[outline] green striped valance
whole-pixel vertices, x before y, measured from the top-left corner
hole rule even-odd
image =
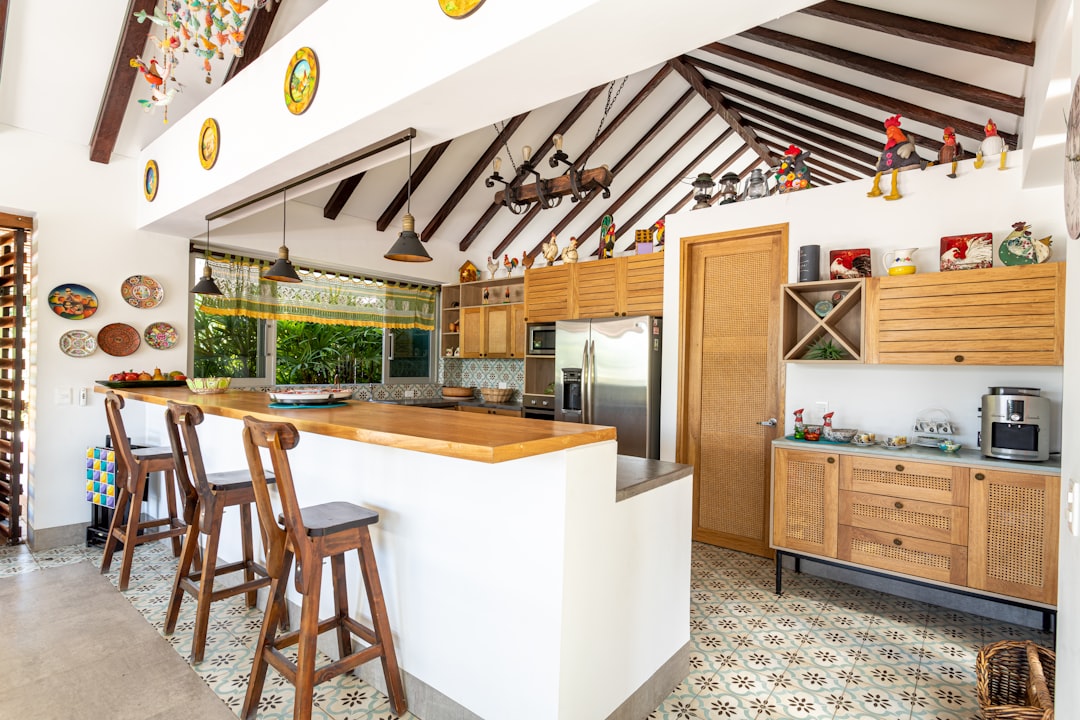
[[[434,329],[436,289],[432,287],[297,268],[302,284],[261,281],[261,274],[271,263],[241,257],[227,256],[209,261],[216,282],[225,295],[219,296],[201,296],[200,311],[214,315],[236,315],[264,319],[297,321],[328,324],[390,328]]]

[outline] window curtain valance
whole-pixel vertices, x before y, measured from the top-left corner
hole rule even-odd
[[[245,316],[254,318],[369,327],[433,330],[437,289],[433,287],[296,268],[303,282],[299,284],[261,281],[261,273],[269,266],[269,262],[234,256],[208,259],[215,280],[223,292],[223,296],[201,295],[201,311],[212,315]]]

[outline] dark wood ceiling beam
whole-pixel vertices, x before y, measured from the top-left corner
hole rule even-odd
[[[836,164],[846,167],[864,177],[871,177],[876,171],[874,166],[864,164],[849,157],[831,152],[811,142],[799,142],[802,149],[812,151],[812,157],[828,160]],[[790,143],[791,138],[786,131],[778,130],[753,121],[750,125],[761,134],[773,136],[779,143],[778,147],[781,152],[787,148],[786,143]]]
[[[367,171],[358,173],[339,182],[323,209],[324,218],[332,220],[336,219],[345,206],[358,185]]]
[[[800,125],[788,122],[763,111],[758,111],[748,107],[745,116],[753,119],[748,122],[757,130],[764,126],[773,127],[772,134],[787,133],[791,137],[794,144],[806,143],[813,144],[820,148],[825,148],[845,156],[855,162],[857,166],[872,170],[876,167],[878,156],[855,148],[827,136],[806,129]]]
[[[1035,43],[1017,40],[924,20],[834,0],[828,0],[800,10],[805,14],[827,19],[904,38],[1033,66],[1035,59]]]
[[[3,58],[8,16],[9,0],[0,0],[0,78],[2,78]]]
[[[138,73],[135,68],[130,67],[129,60],[142,54],[147,42],[147,28],[136,20],[135,14],[143,10],[152,16],[157,0],[129,0],[120,34],[110,68],[110,75],[101,100],[95,125],[90,141],[90,161],[108,164],[115,146]]]
[[[261,54],[275,18],[281,2],[269,0],[261,7],[256,6],[251,9],[244,27],[244,40],[241,46],[243,51],[242,55],[234,56],[223,80],[223,84],[227,83],[236,75],[257,59]]]
[[[953,126],[959,135],[980,139],[984,136],[984,124],[952,117],[946,114],[846,83],[815,73],[719,43],[711,43],[701,49],[719,57],[734,61],[849,100],[908,118],[935,127]],[[1009,148],[1016,148],[1017,138],[1014,134],[998,132]]]
[[[592,141],[578,157],[575,167],[584,168],[588,159],[597,148],[620,127],[623,123],[649,96],[672,71],[670,65],[665,63],[644,86]]]
[[[528,115],[528,112],[515,116],[506,122],[501,130],[462,179],[430,221],[421,234],[422,240],[426,241],[432,237],[436,231],[452,212],[489,166],[494,158],[513,134],[517,130]]]
[[[1024,115],[1024,98],[996,91],[843,49],[805,38],[763,27],[757,27],[743,32],[740,36],[776,48],[785,50],[887,80],[1020,116]]]
[[[588,90],[557,126],[549,133],[539,147],[534,149],[533,157],[538,165],[554,145],[552,137],[557,134],[564,135],[587,109],[603,89],[605,85],[601,85]],[[459,250],[463,252],[474,242],[502,206],[501,204],[492,203],[459,243]],[[518,187],[528,178],[519,170],[518,174],[510,181],[509,187]]]
[[[667,152],[643,173],[634,184],[630,187],[582,232],[580,237],[584,238],[595,232],[599,228],[604,216],[610,215],[614,218],[617,211],[626,203],[662,168],[667,164],[677,151],[681,149],[704,125],[699,121]],[[661,198],[679,184],[713,152],[735,133],[735,129],[729,127],[706,146],[684,167],[674,174],[658,195]],[[651,209],[652,204],[646,204],[626,225],[633,225],[647,210]],[[619,236],[619,228],[624,224],[616,222],[616,240]],[[702,119],[709,120],[714,118],[710,112]],[[598,249],[590,254],[597,255]]]
[[[376,222],[376,229],[381,232],[385,230],[408,200],[409,186],[415,192],[420,186],[441,157],[451,142],[451,139],[431,147],[424,156],[413,172],[411,178],[404,184]]]
[[[836,176],[840,177],[847,181],[865,179],[865,176],[852,174],[850,171],[841,169],[830,163],[826,159],[811,156],[811,170],[812,174],[819,168],[824,169]],[[766,139],[765,143],[778,151],[783,151],[783,146],[781,143]]]
[[[853,125],[866,128],[878,134],[880,139],[869,147],[881,147],[884,143],[885,137],[882,119],[874,118],[841,108],[825,101],[798,93],[737,72],[728,68],[712,64],[700,59],[689,56],[683,56],[685,61],[705,71],[790,101],[803,106],[815,109],[823,113],[847,122]],[[732,96],[740,97],[749,102],[763,106],[766,101],[759,98],[753,93],[725,84],[718,89]],[[943,145],[941,141],[919,135],[915,135],[915,141],[917,145],[933,151],[935,156]]]
[[[664,128],[668,125],[696,94],[691,88],[686,91],[636,143],[629,151],[612,166],[611,171],[616,175]],[[550,232],[542,237],[548,238],[552,234],[559,234],[601,193],[591,192],[586,197],[574,204],[573,208],[556,225]],[[507,235],[492,252],[493,256],[500,254],[520,235],[536,216],[531,207],[530,210]],[[636,109],[640,106],[645,97],[640,93],[614,118],[611,124],[596,138],[601,142],[612,134],[608,131],[621,123]],[[671,70],[666,63],[649,84],[649,94]],[[585,152],[591,153],[600,144],[595,142]],[[541,245],[537,245],[529,256],[535,256]]]
[[[699,71],[679,58],[673,58],[669,63],[711,107],[715,113],[729,125],[759,157],[771,164],[777,163],[777,159],[771,155],[768,149],[759,143],[757,138],[752,129],[745,127],[738,112],[731,109],[722,95],[709,87],[704,77]]]

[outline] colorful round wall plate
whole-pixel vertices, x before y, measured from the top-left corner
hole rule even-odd
[[[450,17],[458,19],[468,16],[482,5],[485,0],[439,0],[439,4],[444,13]]]
[[[294,53],[287,67],[284,84],[284,95],[286,104],[290,112],[296,115],[301,114],[307,110],[315,95],[319,79],[319,73],[317,59],[313,49],[306,47],[302,47]]]
[[[82,330],[72,330],[65,333],[60,337],[59,344],[60,348],[65,355],[78,358],[86,357],[94,353],[97,348],[97,343],[92,333]]]
[[[121,294],[125,301],[131,306],[143,309],[153,308],[161,303],[164,293],[160,284],[152,277],[140,275],[134,275],[127,278],[121,286]]]
[[[212,118],[208,118],[204,122],[200,131],[198,145],[198,151],[200,163],[204,169],[210,170],[216,162],[218,155],[220,142],[219,129],[216,120]]]
[[[114,356],[126,356],[136,352],[141,342],[140,333],[133,327],[123,323],[113,323],[103,327],[97,334],[97,344],[105,353]]]
[[[95,293],[85,286],[74,283],[58,285],[47,296],[48,304],[55,314],[65,319],[78,320],[86,319],[95,313],[98,308],[98,299]]]
[[[152,348],[160,350],[170,349],[176,345],[178,341],[178,335],[176,330],[171,324],[164,322],[158,322],[150,325],[144,330],[144,337],[148,345]]]
[[[143,185],[144,195],[147,201],[152,202],[155,198],[158,190],[159,174],[158,164],[153,160],[149,160],[146,165],[144,171]]]

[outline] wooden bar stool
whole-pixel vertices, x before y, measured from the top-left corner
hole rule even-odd
[[[124,399],[109,390],[105,398],[105,408],[108,425],[119,460],[117,464],[117,480],[118,494],[105,546],[100,570],[102,574],[109,572],[118,541],[123,544],[118,587],[122,592],[128,589],[134,550],[137,545],[172,537],[174,556],[180,556],[180,536],[186,532],[186,523],[178,516],[175,489],[175,461],[170,447],[152,447],[132,449],[128,440],[121,413],[124,406]],[[145,497],[148,474],[161,471],[164,475],[163,491],[166,497],[169,517],[141,521],[141,506]],[[163,526],[168,528],[152,532],[146,531]]]
[[[195,625],[190,658],[194,664],[203,660],[211,603],[246,592],[247,607],[255,607],[258,589],[269,586],[271,581],[266,568],[255,562],[252,537],[251,504],[256,501],[248,469],[206,474],[196,427],[205,419],[201,407],[167,401],[166,423],[178,480],[186,499],[184,513],[187,530],[166,614],[164,634],[171,635],[175,630],[184,594],[188,593],[197,601]],[[225,507],[239,507],[243,560],[217,566],[217,555]],[[245,581],[232,587],[215,589],[215,577],[243,571]],[[200,569],[195,567],[201,534],[206,536],[206,545]]]
[[[273,580],[252,670],[241,717],[255,720],[269,663],[295,686],[294,719],[308,720],[311,716],[314,686],[376,658],[380,657],[394,713],[401,715],[408,710],[368,527],[378,521],[378,513],[346,502],[333,502],[301,509],[298,505],[287,452],[297,446],[300,434],[292,424],[261,422],[249,416],[244,418],[244,444],[253,483],[260,522],[269,543],[267,566]],[[344,554],[357,549],[374,628],[362,626],[349,615]],[[297,564],[294,583],[302,598],[300,630],[278,635],[290,567],[295,553]],[[323,559],[330,557],[335,611],[334,617],[319,622],[319,605]],[[340,659],[317,668],[315,664],[317,636],[336,629]],[[284,527],[278,526],[259,449],[268,449],[281,503]],[[294,664],[281,650],[297,643],[299,660]],[[353,652],[352,634],[369,643],[366,648]]]

